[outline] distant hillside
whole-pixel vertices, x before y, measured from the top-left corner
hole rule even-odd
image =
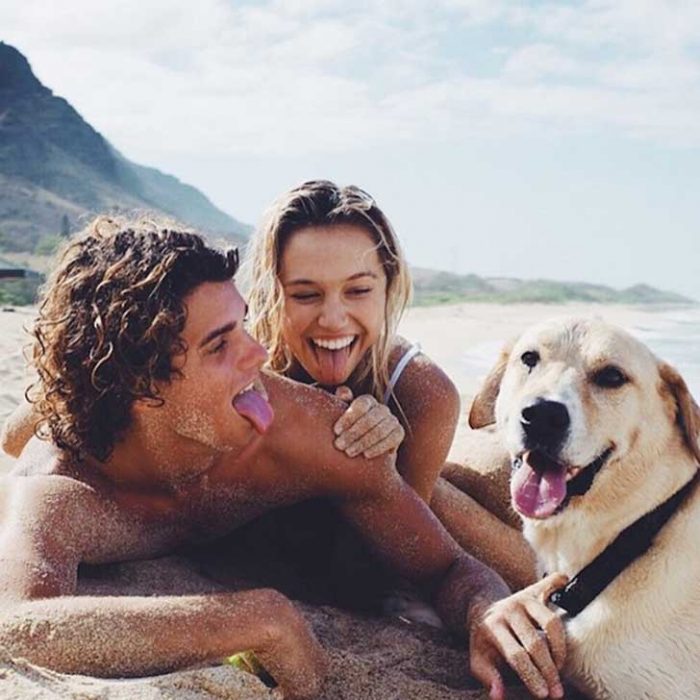
[[[616,290],[607,286],[584,283],[543,280],[522,280],[510,278],[482,278],[475,275],[460,275],[413,267],[414,289],[414,305],[432,305],[467,301],[505,303],[530,302],[535,303],[559,303],[572,301],[587,302],[637,304],[696,304],[694,300],[672,292],[661,291],[647,285],[639,284],[623,290]]]
[[[132,210],[137,209],[161,212],[208,232],[239,242],[248,236],[250,228],[218,209],[197,189],[155,169],[135,164],[126,159],[101,135],[90,126],[66,100],[56,96],[35,77],[26,58],[13,47],[0,42],[0,250],[13,251],[47,252],[40,247],[50,248],[52,237],[76,230],[91,214],[108,210]]]

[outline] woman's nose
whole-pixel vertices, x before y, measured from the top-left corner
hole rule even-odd
[[[318,322],[319,326],[330,330],[341,329],[345,325],[347,313],[345,306],[341,300],[333,299],[327,299],[324,303]]]

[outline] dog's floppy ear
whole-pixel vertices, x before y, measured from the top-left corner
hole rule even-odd
[[[495,405],[502,379],[506,369],[512,344],[503,349],[496,364],[488,374],[472,402],[469,414],[468,421],[470,428],[477,429],[495,423]]]
[[[670,390],[675,400],[677,407],[677,421],[680,427],[687,445],[698,462],[700,462],[700,409],[693,399],[684,380],[674,368],[663,362],[659,367],[659,372],[662,380]]]

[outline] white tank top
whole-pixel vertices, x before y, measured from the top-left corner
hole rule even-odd
[[[420,344],[417,343],[410,346],[401,358],[395,367],[390,377],[383,399],[383,403],[387,404],[393,392],[393,390],[401,375],[410,361],[421,351]]]

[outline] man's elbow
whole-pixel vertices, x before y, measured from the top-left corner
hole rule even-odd
[[[0,433],[0,449],[11,457],[18,458],[27,443],[31,439],[34,434],[36,419],[31,407],[22,405],[6,418]]]
[[[21,452],[23,446],[21,442],[18,438],[17,432],[12,425],[10,420],[8,418],[3,425],[0,434],[0,449],[8,455],[15,458],[18,458]]]

